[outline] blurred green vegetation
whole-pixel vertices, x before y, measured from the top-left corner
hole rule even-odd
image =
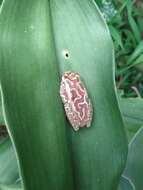
[[[116,62],[116,80],[118,88],[123,90],[125,97],[133,97],[138,96],[143,97],[143,1],[139,0],[96,0],[97,4],[99,5],[100,9],[104,15],[107,22],[114,42]]]

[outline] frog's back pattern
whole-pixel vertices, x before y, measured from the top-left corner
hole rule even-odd
[[[62,78],[60,89],[60,95],[62,99],[64,106],[67,118],[68,118],[72,126],[75,130],[77,130],[81,127],[89,127],[91,124],[93,112],[92,105],[90,100],[88,96],[87,90],[86,90],[85,86],[81,80],[80,77],[79,73],[70,72],[69,70],[69,72],[65,72]]]

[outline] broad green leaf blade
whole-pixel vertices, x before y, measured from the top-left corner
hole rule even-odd
[[[143,155],[142,157],[143,149],[143,126],[136,134],[132,140],[129,145],[129,150],[127,162],[126,167],[124,173],[125,176],[131,179],[135,186],[136,190],[142,190],[143,186],[143,182],[142,178],[143,174]]]
[[[0,0],[0,5],[1,5],[3,0]]]
[[[9,138],[7,138],[4,142],[0,144],[0,184],[11,184],[13,183],[18,179],[19,175],[18,169],[17,162],[14,151],[12,145],[12,144]]]
[[[115,93],[115,87],[113,79],[114,69],[114,58],[112,42],[109,32],[104,21],[95,4],[92,0],[86,1],[88,0],[79,1],[81,0],[51,0],[51,9],[54,35],[55,39],[57,55],[59,62],[61,76],[66,71],[79,72],[86,86],[92,102],[94,111],[94,115],[92,124],[90,128],[81,129],[79,132],[74,132],[71,126],[67,125],[71,148],[71,154],[73,162],[73,166],[75,183],[75,190],[113,190],[117,189],[117,185],[119,182],[120,178],[126,159],[127,144],[123,127],[123,125],[116,98]],[[64,55],[65,49],[68,54],[68,58]]]
[[[68,190],[73,190],[72,173],[65,127],[65,121],[64,114],[59,94],[59,72],[55,52],[53,36],[51,27],[49,1],[45,0],[40,1],[38,0],[5,0],[3,4],[0,19],[0,80],[2,91],[4,108],[6,121],[17,152],[17,156],[19,160],[21,173],[24,187],[25,190]]]
[[[127,134],[128,138],[128,141],[132,140],[131,139],[140,128],[143,124],[143,99],[139,98],[123,98],[119,97],[119,103],[121,111],[124,121]]]
[[[135,188],[133,184],[130,179],[124,176],[122,176],[120,182],[118,189],[119,190],[135,190]]]
[[[0,94],[0,125],[4,125],[4,120],[3,116],[2,107],[1,96],[1,92]]]
[[[95,0],[96,4],[101,8],[103,3],[102,4],[102,0]]]
[[[14,185],[0,185],[0,190],[24,190],[22,189],[20,184],[16,184]]]

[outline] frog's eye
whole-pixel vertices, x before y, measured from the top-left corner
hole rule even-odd
[[[79,72],[78,74],[77,72],[75,76],[77,80],[80,80]]]
[[[65,78],[69,78],[72,72],[68,71],[66,71],[63,76]]]

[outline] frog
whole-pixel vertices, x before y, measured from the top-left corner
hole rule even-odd
[[[82,80],[81,79],[80,75],[78,72],[66,71],[62,76],[62,78],[60,86],[60,94],[64,107],[65,112],[68,119],[71,125],[75,131],[77,131],[81,128],[87,127],[87,128],[91,126],[92,119],[93,115],[93,107],[86,88]]]

